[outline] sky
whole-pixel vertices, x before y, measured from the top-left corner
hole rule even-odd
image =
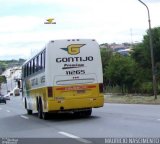
[[[41,49],[46,45],[48,41],[52,40],[61,39],[73,39],[82,38],[95,39],[100,44],[104,43],[108,43],[141,42],[148,28],[148,16],[146,7],[141,3],[137,0],[0,0],[0,60],[7,60],[23,58],[26,59]],[[160,26],[160,20],[159,16],[160,12],[160,0],[142,0],[149,8],[151,20],[151,24],[152,28]],[[56,23],[57,24],[43,24],[49,18],[54,18]]]

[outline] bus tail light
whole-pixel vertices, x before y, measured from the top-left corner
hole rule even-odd
[[[53,95],[52,87],[48,87],[48,97],[52,97]]]
[[[99,86],[99,92],[102,93],[103,93],[104,89],[103,83],[100,83]]]

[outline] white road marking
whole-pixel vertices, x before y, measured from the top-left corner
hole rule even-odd
[[[156,119],[159,121],[160,121],[160,119]]]
[[[10,112],[10,110],[5,110],[8,112]]]
[[[26,116],[22,115],[19,117],[21,117],[25,119],[30,119]]]
[[[64,132],[58,132],[58,133],[68,137],[71,138],[72,138],[78,141],[85,143],[93,143],[91,141],[84,139],[74,135]]]
[[[3,109],[1,108],[0,108],[1,111]]]

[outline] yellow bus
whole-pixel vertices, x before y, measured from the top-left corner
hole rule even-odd
[[[89,39],[73,39],[69,40],[60,40],[50,41],[41,51],[31,58],[24,63],[22,67],[22,84],[23,82],[22,94],[26,110],[28,114],[32,114],[34,112],[38,112],[38,117],[40,118],[47,119],[48,112],[49,113],[68,112],[72,112],[77,115],[90,116],[92,112],[92,108],[98,108],[103,106],[104,102],[103,87],[103,83],[102,66],[99,45],[95,40]]]

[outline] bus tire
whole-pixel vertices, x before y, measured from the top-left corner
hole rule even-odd
[[[41,119],[47,120],[48,118],[48,113],[47,112],[43,112],[43,107],[41,99],[39,100],[38,109],[38,117]]]
[[[28,109],[27,106],[27,100],[25,98],[25,109],[27,110],[27,114],[30,115],[32,114],[32,110]]]
[[[32,110],[27,109],[27,113],[28,115],[32,115]]]
[[[48,119],[48,113],[46,112],[42,112],[42,117],[45,121],[46,120]]]
[[[27,102],[25,97],[25,109],[27,109]]]
[[[85,111],[85,116],[88,116],[86,117],[91,116],[92,112],[92,108]]]
[[[81,116],[81,112],[77,111],[72,114],[76,117],[80,117]]]
[[[38,116],[41,120],[42,118],[42,102],[43,101],[39,100],[38,107]]]
[[[74,112],[74,116],[79,117],[87,117],[91,116],[92,110],[92,108],[89,109],[81,111]]]

